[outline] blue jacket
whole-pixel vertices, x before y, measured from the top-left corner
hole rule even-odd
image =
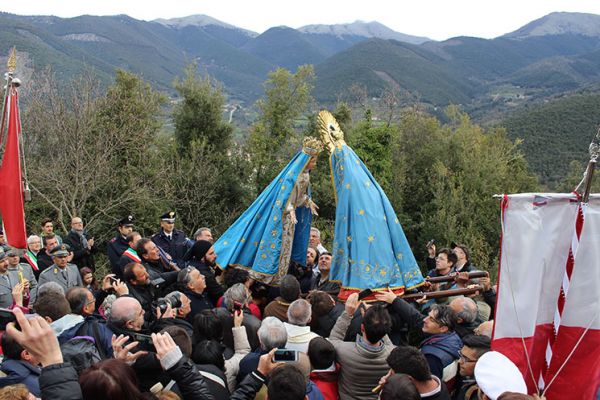
[[[463,345],[463,344],[459,336],[454,332],[450,332],[448,333],[436,334],[429,337],[422,342],[420,346],[421,351],[425,356],[428,361],[432,374],[436,376],[442,380],[443,369],[459,358],[459,352]]]
[[[39,384],[39,377],[41,373],[41,368],[27,362],[19,360],[5,359],[0,366],[0,370],[8,376],[0,378],[0,387],[3,387],[16,384],[24,384],[33,395],[37,397],[41,396]]]

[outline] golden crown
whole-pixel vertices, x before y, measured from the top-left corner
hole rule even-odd
[[[304,152],[312,157],[317,156],[323,149],[323,143],[318,139],[314,137],[309,136],[304,138],[303,143],[303,150]]]

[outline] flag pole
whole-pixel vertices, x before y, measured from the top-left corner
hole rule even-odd
[[[576,192],[583,186],[582,202],[587,203],[589,199],[593,177],[594,172],[598,157],[600,156],[600,126],[595,136],[589,146],[590,159],[587,166],[582,180],[579,184],[574,191]]]
[[[5,74],[6,84],[4,88],[3,94],[3,98],[2,117],[0,125],[0,147],[4,143],[5,131],[5,123],[7,119],[7,114],[9,111],[7,107],[8,103],[8,95],[12,85],[13,78],[13,74],[16,69],[16,48],[14,47],[9,55],[7,63],[7,73]]]

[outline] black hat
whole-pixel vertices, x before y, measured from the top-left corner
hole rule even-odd
[[[133,219],[134,219],[132,215],[128,215],[119,221],[119,226],[128,226],[133,227]]]
[[[184,256],[184,261],[188,261],[192,259],[200,260],[205,256],[208,251],[213,245],[210,241],[200,240],[195,242],[193,246],[188,251]]]
[[[50,255],[53,257],[62,256],[68,256],[70,251],[70,246],[66,244],[63,244],[56,246],[50,251]]]
[[[170,211],[162,215],[161,216],[161,221],[169,222],[173,223],[175,222],[176,214],[174,211]]]

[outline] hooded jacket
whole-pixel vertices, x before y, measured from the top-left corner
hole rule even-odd
[[[1,371],[7,375],[4,377],[0,378],[0,387],[18,384],[24,384],[33,395],[37,397],[41,396],[39,384],[39,379],[41,372],[41,368],[37,366],[22,360],[5,359],[0,366]]]

